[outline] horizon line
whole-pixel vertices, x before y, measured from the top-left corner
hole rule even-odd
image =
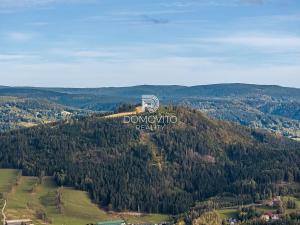
[[[114,88],[129,88],[146,86],[150,86],[155,87],[153,86],[162,87],[172,87],[170,86],[177,87],[183,87],[187,88],[203,86],[207,86],[228,85],[241,85],[262,86],[272,86],[276,87],[289,88],[300,89],[300,87],[291,86],[287,86],[276,84],[271,84],[253,83],[230,82],[226,83],[218,83],[200,84],[194,85],[174,84],[138,84],[134,85],[114,86],[103,86],[85,87],[73,86],[75,87],[69,86],[52,86],[24,85],[15,85],[17,86],[11,85],[0,85],[0,88],[35,88],[64,89],[93,89]]]

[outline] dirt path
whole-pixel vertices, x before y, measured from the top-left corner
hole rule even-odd
[[[131,112],[128,112],[118,113],[106,116],[103,118],[117,118],[126,116],[130,116],[139,114],[143,112],[142,107],[136,107],[135,111]]]
[[[123,113],[119,113],[106,116],[103,118],[116,118],[128,116],[135,115],[138,113],[134,112],[125,112]]]
[[[7,224],[6,223],[6,219],[5,210],[7,203],[6,199],[4,202],[4,205],[2,209],[3,223],[3,225]]]

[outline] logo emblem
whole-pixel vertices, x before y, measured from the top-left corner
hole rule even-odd
[[[159,99],[154,95],[143,95],[142,98],[142,109],[144,112],[147,111],[151,113],[153,113],[157,111],[159,107]]]

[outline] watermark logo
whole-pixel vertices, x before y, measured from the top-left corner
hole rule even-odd
[[[125,116],[124,115],[123,122],[123,123],[130,124],[134,124],[138,130],[152,131],[160,129],[160,130],[164,129],[167,125],[174,124],[176,124],[178,120],[176,116],[169,113],[159,113],[153,114],[158,111],[159,107],[159,100],[156,96],[152,95],[142,95],[142,106],[140,111],[137,110],[135,115]],[[146,114],[142,114],[145,113],[146,111]]]
[[[143,95],[142,98],[142,111],[144,112],[148,112],[152,113],[156,112],[159,108],[159,99],[154,95]]]

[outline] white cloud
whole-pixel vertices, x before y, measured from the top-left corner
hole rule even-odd
[[[49,5],[47,4],[55,3],[59,4],[60,3],[79,3],[83,2],[85,3],[94,2],[98,0],[0,0],[0,8],[24,8],[31,7]]]
[[[9,54],[0,54],[0,61],[5,61],[16,60],[25,59],[26,57],[25,55]]]
[[[73,60],[75,59],[78,60],[83,60],[87,59],[87,60],[95,58],[108,58],[106,59],[118,58],[125,55],[126,54],[119,49],[110,48],[96,49],[90,50],[92,49],[67,49],[69,50],[64,49],[54,48],[55,49],[51,49],[47,50],[47,53],[54,56],[59,57],[61,57]]]
[[[41,27],[49,25],[49,23],[47,22],[30,22],[32,23],[28,23],[26,24],[32,26],[37,27]]]
[[[242,22],[260,23],[263,22],[275,23],[286,22],[296,22],[300,21],[300,14],[278,14],[276,15],[256,16],[242,18]]]
[[[111,57],[118,56],[119,54],[111,52],[99,51],[90,51],[87,50],[83,51],[79,51],[71,53],[70,54],[71,56],[80,57],[94,58],[101,57]]]
[[[20,63],[33,62],[33,60],[40,60],[40,58],[37,54],[33,52],[29,52],[23,53],[24,52],[16,53],[1,53],[0,51],[0,62],[11,63],[11,62],[16,63]]]
[[[245,33],[243,34],[237,34],[229,36],[226,36],[214,38],[205,38],[197,39],[201,42],[212,43],[216,44],[229,45],[250,46],[248,47],[271,48],[299,48],[300,46],[300,38],[299,36],[287,35],[274,35],[259,33]]]
[[[162,3],[161,5],[167,7],[171,7],[184,8],[202,6],[217,6],[215,7],[222,6],[238,6],[242,4],[251,5],[259,5],[273,3],[283,3],[287,0],[192,0],[186,1],[182,0],[180,1],[175,1],[166,3]]]
[[[33,33],[21,32],[8,32],[4,34],[5,37],[10,40],[19,42],[23,42],[28,41],[32,39],[37,35]]]
[[[240,2],[250,4],[264,4],[268,1],[266,0],[240,0]]]
[[[3,8],[24,7],[33,6],[42,5],[54,2],[57,0],[0,0],[0,7]]]

